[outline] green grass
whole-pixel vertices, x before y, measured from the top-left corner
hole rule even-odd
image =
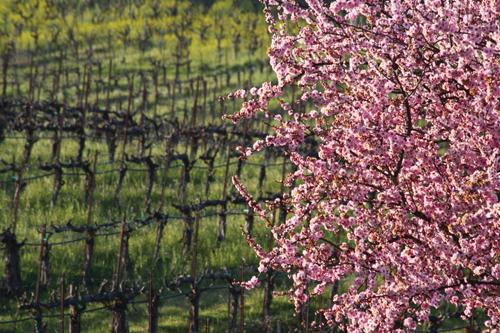
[[[19,239],[28,239],[30,243],[39,241],[38,228],[43,225],[72,223],[77,226],[87,220],[87,208],[84,202],[84,178],[67,175],[56,205],[51,206],[51,196],[54,176],[30,180],[21,198],[17,235]],[[158,286],[175,276],[188,273],[190,268],[189,257],[181,252],[183,220],[170,220],[165,228],[161,247],[159,264],[152,263],[152,254],[155,237],[155,226],[148,226],[135,231],[130,238],[129,247],[133,270],[126,276],[132,280],[145,280],[151,270]],[[198,257],[199,271],[209,268],[214,271],[228,269],[236,272],[243,261],[248,265],[257,265],[257,259],[246,243],[241,231],[244,220],[243,216],[228,216],[227,239],[218,246],[216,242],[218,220],[216,216],[202,219],[200,226]],[[95,201],[93,221],[98,224],[122,219],[124,214],[130,219],[144,216],[144,194],[146,190],[145,172],[127,172],[120,198],[124,211],[116,207],[113,199],[118,173],[99,174],[96,180]],[[50,259],[51,277],[48,289],[57,288],[59,276],[64,272],[67,283],[78,284],[81,279],[84,241],[51,248]],[[97,286],[102,279],[110,280],[113,274],[118,250],[118,235],[97,237],[94,261],[92,266],[93,278]],[[211,325],[216,333],[227,325],[226,312],[227,303],[226,288],[206,293],[202,298],[202,321],[210,318]],[[165,210],[172,215],[181,215],[170,204],[178,203],[177,190],[181,169],[175,161],[167,173],[161,168],[158,172],[158,180],[153,189],[153,207],[159,207],[161,196],[161,182],[166,181],[168,185],[165,195]],[[186,300],[182,297],[177,297],[161,304],[160,327],[169,332],[185,332],[187,323]],[[38,263],[38,246],[22,247],[22,276],[27,290],[33,290],[36,279],[36,270]],[[191,174],[191,181],[188,186],[188,203],[203,198],[206,170],[194,168]],[[261,290],[250,293],[247,305],[247,325],[258,325],[261,308]],[[99,332],[103,324],[92,326],[92,323],[109,322],[110,314],[105,311],[85,313],[83,320],[84,332]],[[131,332],[144,332],[146,320],[145,305],[130,307]],[[23,150],[22,145],[23,140],[8,139],[0,144],[0,148],[6,155],[19,160]],[[281,166],[272,166],[267,169],[267,179],[265,191],[278,191],[281,174]],[[216,170],[214,181],[211,186],[209,199],[222,199],[224,168],[219,166]],[[32,161],[49,161],[49,140],[41,140],[35,144],[32,155]],[[105,164],[106,149],[101,142],[89,142],[89,151],[100,151],[99,171],[106,171],[118,166]],[[243,167],[242,179],[256,193],[255,180],[258,176],[259,168],[252,165]],[[1,185],[0,202],[3,207],[9,207],[12,196],[13,183]],[[75,155],[77,141],[66,139],[63,145],[61,160],[67,160]],[[8,320],[15,311],[13,303],[0,308],[0,320]],[[81,236],[68,233],[51,235],[50,243],[68,240]],[[5,226],[10,222],[11,214],[10,209],[2,209],[0,213],[1,224]],[[254,231],[258,238],[266,237],[266,230],[256,218]],[[230,205],[227,209],[245,211],[245,205]],[[224,166],[225,156],[220,156],[215,165]],[[262,163],[262,156],[256,156],[251,163]],[[236,164],[231,164],[230,174],[236,173]],[[213,208],[205,210],[204,214],[217,213]],[[29,329],[31,322],[21,324],[24,329]],[[29,175],[41,173],[33,169],[28,171]],[[160,153],[161,147],[154,146],[154,153]],[[292,314],[288,309],[282,313],[285,317]],[[49,326],[58,324],[53,320],[48,320]],[[3,260],[0,264],[0,272],[5,268]],[[136,145],[130,145],[130,151],[135,150]],[[28,313],[20,313],[23,318]],[[205,164],[198,162],[197,167]]]

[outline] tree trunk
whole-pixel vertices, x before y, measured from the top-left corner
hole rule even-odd
[[[23,244],[17,242],[16,236],[8,229],[0,234],[0,242],[4,244],[5,250],[5,283],[7,294],[15,296],[20,296],[22,292],[22,282],[21,278],[20,257],[19,250]]]
[[[88,290],[92,283],[91,276],[91,267],[93,256],[95,240],[95,230],[87,230],[85,233],[85,255],[83,267],[83,277],[82,279],[84,285]]]
[[[121,300],[115,300],[111,310],[112,312],[112,326],[111,333],[128,333],[129,331],[128,323],[126,315],[127,304]]]

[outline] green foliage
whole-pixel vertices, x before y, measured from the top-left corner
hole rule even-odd
[[[234,41],[236,35],[244,35],[248,32],[264,33],[260,38],[266,38],[264,22],[255,11],[256,7],[253,1],[244,1],[222,0],[210,1],[146,0],[119,5],[106,1],[61,1],[39,0],[5,0],[0,3],[0,15],[2,23],[0,27],[0,50],[4,50],[9,42],[18,49],[61,48],[69,44],[75,49],[79,48],[84,49],[90,45],[108,42],[108,48],[125,48],[134,44],[144,51],[154,46],[162,48],[167,44],[178,42],[183,49],[189,48],[192,55],[202,50],[203,54],[213,53],[230,47]],[[207,36],[216,36],[221,39],[218,45],[207,45]],[[255,40],[255,34],[248,38]],[[256,44],[263,46],[262,42]],[[111,35],[112,41],[108,41]]]

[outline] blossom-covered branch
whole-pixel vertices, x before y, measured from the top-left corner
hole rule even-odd
[[[287,183],[294,184],[286,204],[288,218],[284,224],[272,226],[275,247],[266,253],[251,240],[261,259],[261,271],[271,268],[287,272],[293,280],[291,296],[298,308],[309,299],[333,289],[330,306],[320,310],[326,324],[351,332],[396,332],[411,331],[430,320],[431,312],[445,302],[459,308],[464,319],[471,318],[475,309],[482,309],[488,318],[485,323],[486,329],[495,332],[500,323],[500,255],[499,98],[500,88],[499,7],[496,1],[379,0],[294,1],[263,0],[265,16],[273,37],[268,55],[279,82],[237,93],[233,97],[247,98],[240,112],[229,116],[235,122],[243,118],[254,118],[260,113],[272,120],[275,133],[244,151],[246,157],[267,147],[279,146],[286,151],[295,168]],[[302,100],[315,106],[309,111],[297,110],[285,101],[289,86],[299,87]],[[315,155],[306,150],[305,138],[312,135],[319,145]],[[282,112],[271,111],[270,101],[278,101]],[[251,204],[251,197],[236,179],[238,188]],[[348,288],[342,294],[336,289],[340,282]]]

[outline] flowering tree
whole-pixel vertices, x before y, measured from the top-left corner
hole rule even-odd
[[[323,1],[263,0],[264,10],[272,37],[272,44],[268,52],[279,83],[265,83],[259,88],[236,91],[231,97],[247,99],[238,113],[228,116],[234,121],[263,115],[272,120],[274,133],[242,151],[245,157],[268,147],[281,147],[295,167],[286,182],[291,191],[278,204],[288,212],[286,223],[270,227],[276,243],[272,249],[265,249],[248,235],[248,241],[261,259],[260,273],[270,269],[286,271],[294,282],[290,294],[297,307],[333,287],[330,306],[320,310],[327,324],[351,332],[398,332],[414,330],[418,324],[435,321],[434,310],[445,303],[464,319],[471,319],[477,310],[486,317],[485,327],[496,333],[500,324],[500,303],[499,142],[500,138],[499,111],[500,76],[499,23],[500,7],[495,0],[470,1],[412,0],[349,0]],[[232,181],[264,221],[268,221],[269,207],[258,206],[238,178]],[[299,87],[302,101],[314,106],[306,111],[285,100],[289,86]],[[272,111],[268,104],[279,102],[280,112]],[[305,148],[310,141],[317,142],[314,151]],[[255,285],[259,279],[253,278],[247,285]],[[346,291],[337,291],[340,282]]]

